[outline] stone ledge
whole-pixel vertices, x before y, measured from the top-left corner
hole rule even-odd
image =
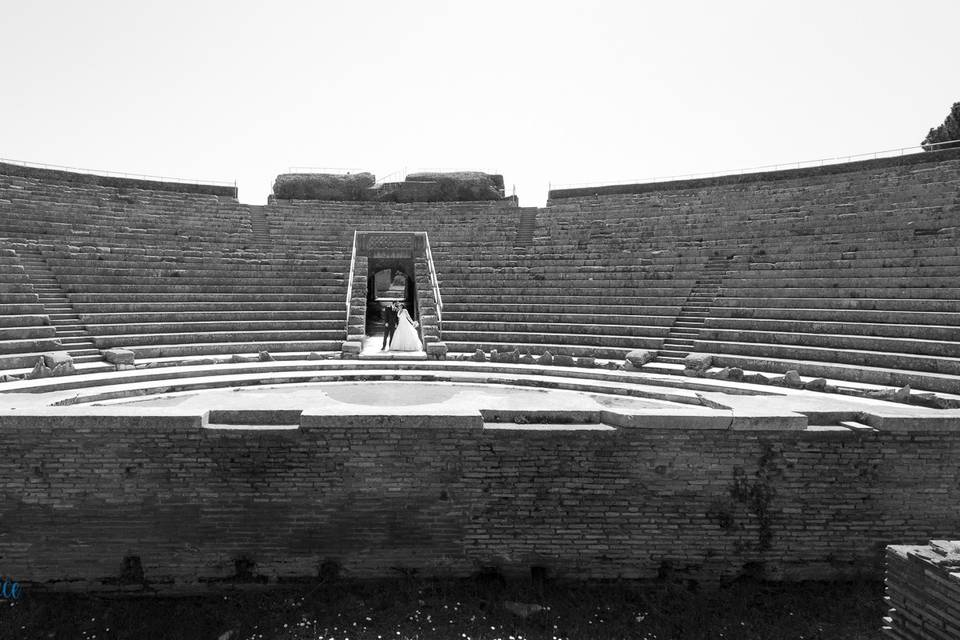
[[[805,168],[720,176],[707,178],[575,188],[551,190],[548,195],[548,208],[556,200],[596,196],[642,194],[651,192],[726,186],[747,183],[825,176],[882,168],[960,159],[960,149],[948,149],[935,152],[924,152],[888,158],[875,159]]]
[[[236,198],[238,189],[234,186],[224,186],[189,183],[166,182],[144,179],[139,179],[112,177],[61,170],[30,167],[5,163],[0,163],[0,174],[6,175],[41,179],[47,181],[73,183],[108,187],[175,192],[187,194],[224,196]]]

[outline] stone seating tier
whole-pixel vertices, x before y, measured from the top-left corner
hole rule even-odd
[[[342,348],[342,331],[341,338],[334,340],[273,340],[205,343],[197,342],[166,344],[129,345],[125,347],[134,352],[137,359],[147,359],[169,357],[181,357],[244,354],[257,354],[262,351],[270,353],[279,353],[294,352],[298,353],[321,352],[339,352]]]
[[[917,355],[929,355],[945,357],[960,357],[960,343],[939,340],[908,337],[890,337],[870,335],[853,335],[840,333],[794,332],[763,330],[732,329],[708,327],[700,331],[700,339],[714,341],[719,344],[736,343],[760,343],[816,347],[825,347],[840,350],[857,350],[877,352],[890,352]],[[805,328],[814,329],[817,325],[809,324]]]
[[[960,342],[960,326],[947,326],[931,324],[900,324],[889,322],[878,323],[868,322],[843,322],[792,318],[787,320],[747,318],[721,318],[714,317],[705,319],[705,328],[729,331],[771,332],[796,334],[811,333],[835,335],[922,339],[950,342]]]
[[[727,299],[722,302],[733,306],[715,306],[711,311],[711,318],[706,319],[708,323],[722,323],[715,326],[723,326],[723,322],[735,319],[786,321],[794,320],[799,321],[860,323],[872,325],[896,324],[922,326],[960,326],[960,312],[941,311],[907,311],[860,309],[837,309],[827,308],[822,305],[817,308],[773,307],[746,307],[743,299],[735,300]],[[811,300],[811,304],[817,304],[819,300],[815,301]]]
[[[576,355],[596,355],[598,348],[618,358],[638,340],[661,341],[686,302],[708,310],[694,348],[733,358],[806,361],[852,376],[855,366],[914,369],[940,385],[928,361],[953,359],[960,270],[957,191],[960,184],[960,158],[837,172],[826,175],[788,174],[773,180],[659,189],[644,193],[554,199],[538,214],[531,247],[517,252],[518,209],[505,203],[449,203],[433,205],[277,202],[255,209],[224,197],[122,192],[98,187],[66,188],[18,177],[0,180],[0,207],[0,233],[46,243],[44,254],[78,312],[106,339],[145,335],[144,340],[180,340],[173,313],[187,312],[180,325],[199,330],[219,328],[215,344],[254,344],[239,337],[273,320],[277,331],[303,331],[314,318],[318,332],[345,322],[343,299],[353,230],[392,230],[421,226],[429,233],[444,302],[443,338],[454,352],[525,345]],[[709,263],[719,284],[715,301],[696,289]],[[253,215],[262,216],[269,230],[269,246],[251,236]],[[6,300],[4,304],[36,316],[35,299]],[[266,311],[324,313],[324,317],[258,316]],[[30,293],[17,288],[22,278],[0,280],[12,296]],[[300,255],[309,255],[310,264],[295,262]],[[230,318],[237,309],[253,315]],[[715,256],[732,258],[717,266]]]
[[[342,327],[330,330],[300,330],[296,331],[239,329],[235,331],[196,330],[182,333],[167,333],[108,335],[93,335],[93,339],[98,348],[129,347],[149,345],[187,345],[195,343],[265,343],[326,341],[332,343],[343,339]]]
[[[724,287],[724,295],[736,298],[749,297],[765,299],[777,297],[792,298],[897,298],[918,300],[927,299],[956,300],[960,287],[887,287],[860,287],[853,285],[842,287],[782,287],[778,286],[734,287]]]
[[[491,334],[498,334],[504,337],[531,333],[537,336],[543,334],[548,336],[569,334],[573,338],[580,336],[595,339],[612,336],[625,338],[642,337],[665,337],[669,330],[669,326],[649,326],[630,324],[618,324],[554,322],[550,323],[502,322],[455,320],[444,321],[444,336],[464,340],[466,335]],[[542,342],[538,339],[534,342]]]
[[[108,317],[112,314],[120,314],[135,321],[140,313],[170,313],[178,316],[188,313],[222,313],[234,317],[244,313],[276,313],[291,312],[324,313],[342,313],[345,305],[338,301],[319,301],[312,299],[293,299],[289,296],[284,296],[277,300],[263,300],[261,295],[253,299],[241,300],[232,299],[221,296],[214,302],[205,297],[200,300],[158,300],[156,296],[148,296],[144,299],[122,302],[97,296],[90,299],[80,299],[74,294],[73,307],[82,316]]]
[[[942,356],[926,355],[917,355],[909,353],[859,350],[829,346],[813,346],[790,344],[739,342],[723,342],[716,340],[699,340],[694,340],[693,350],[697,352],[737,356],[751,356],[756,359],[779,359],[852,365],[955,375],[960,375],[960,360]]]

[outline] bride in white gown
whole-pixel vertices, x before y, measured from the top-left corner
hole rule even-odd
[[[419,323],[413,321],[408,312],[404,307],[402,303],[397,303],[396,306],[398,318],[398,324],[393,338],[390,344],[390,351],[422,351],[422,344],[418,334],[418,330]]]

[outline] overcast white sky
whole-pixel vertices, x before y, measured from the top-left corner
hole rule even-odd
[[[264,204],[275,176],[296,165],[367,170],[379,175],[419,168],[498,170],[526,206],[544,204],[548,184],[620,181],[730,169],[859,153],[918,144],[929,128],[940,124],[960,95],[958,0],[787,2],[564,1],[403,2],[165,1],[0,1],[0,158],[144,174],[237,181],[241,202]]]

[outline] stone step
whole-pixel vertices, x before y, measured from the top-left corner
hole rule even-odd
[[[457,341],[451,341],[444,335],[444,341],[451,353],[470,353],[478,349],[488,352],[495,349],[501,352],[510,352],[517,348],[522,354],[528,352],[534,355],[540,355],[546,351],[554,355],[570,355],[576,357],[591,357],[621,360],[634,348],[643,348],[642,346],[634,347],[615,347],[587,345],[538,343],[493,341],[489,342]]]
[[[100,351],[94,347],[71,346],[69,350],[71,354],[78,356],[84,356],[99,355]]]
[[[665,324],[661,325],[648,326],[640,324],[604,324],[585,322],[539,322],[535,323],[525,322],[512,322],[461,320],[452,320],[445,316],[443,327],[444,332],[477,332],[536,332],[562,334],[582,334],[628,336],[666,336],[671,328]]]
[[[83,354],[73,351],[68,351],[75,364],[80,363],[85,363],[102,361],[102,357],[98,350],[92,350],[96,352],[92,354]]]
[[[702,330],[700,336],[701,340],[737,343],[757,343],[788,346],[817,347],[842,350],[847,349],[945,357],[960,358],[960,341],[899,336],[895,337],[817,332],[787,332],[751,330],[721,329],[709,327]],[[955,332],[950,327],[948,331]]]
[[[131,347],[135,345],[147,346],[154,345],[188,345],[196,343],[245,343],[268,342],[278,343],[283,342],[330,342],[343,339],[346,330],[342,327],[337,329],[287,331],[281,330],[181,332],[108,335],[92,335],[93,343],[100,349],[115,347]]]
[[[39,327],[49,325],[47,315],[35,313],[11,315],[7,315],[0,312],[0,329],[5,328],[12,328]]]
[[[883,367],[875,367],[858,364],[848,364],[813,360],[796,359],[788,357],[776,358],[737,356],[723,354],[713,356],[713,366],[724,367],[738,367],[747,371],[756,371],[783,374],[790,370],[796,370],[803,376],[852,381],[861,383],[882,385],[890,387],[902,387],[909,384],[913,389],[954,394],[960,387],[960,379],[956,375]]]
[[[185,356],[224,355],[248,353],[257,353],[261,351],[276,352],[338,352],[342,350],[342,340],[324,341],[295,341],[229,342],[218,342],[183,344],[157,345],[134,345],[127,347],[135,353],[137,358],[155,358]]]
[[[764,343],[730,342],[696,340],[694,349],[699,352],[749,357],[760,359],[784,359],[893,369],[952,375],[960,375],[960,358],[919,354],[907,352],[891,352],[849,348],[840,349],[821,346],[791,345]]]
[[[782,291],[767,297],[724,295],[716,300],[715,307],[764,309],[775,310],[788,314],[795,309],[841,311],[873,311],[879,314],[887,312],[930,313],[960,313],[960,300],[938,299],[908,299],[873,297],[852,298],[834,297],[812,297],[808,296],[792,297],[783,296]]]
[[[507,314],[528,314],[539,315],[549,312],[548,317],[558,318],[566,314],[602,315],[607,316],[632,316],[641,317],[645,315],[675,317],[680,307],[663,304],[624,304],[620,301],[605,305],[583,304],[565,304],[559,313],[553,311],[553,307],[548,307],[541,304],[512,300],[504,303],[489,303],[478,305],[471,305],[452,302],[444,297],[444,319],[460,318],[495,319],[499,316]]]
[[[331,327],[341,327],[343,323],[343,315],[325,320],[256,320],[190,321],[152,322],[154,323],[133,322],[110,324],[86,323],[87,331],[92,335],[152,334],[157,333],[184,333],[188,332],[207,333],[214,331],[222,332],[291,331],[307,331],[317,329],[331,329]]]
[[[62,349],[60,340],[52,336],[17,339],[0,339],[0,354],[14,354],[38,352],[54,351]]]
[[[928,324],[900,324],[891,322],[885,323],[766,319],[711,317],[705,322],[705,326],[710,329],[741,331],[755,331],[785,333],[809,333],[915,339],[960,342],[960,326]]]
[[[49,325],[37,324],[38,325],[17,326],[0,328],[0,340],[18,340],[41,339],[56,339],[58,335],[55,327]]]
[[[344,306],[341,304],[338,310],[269,310],[245,310],[215,309],[191,311],[133,311],[125,313],[104,312],[75,314],[75,322],[94,325],[170,323],[217,322],[276,322],[280,323],[293,321],[318,323],[327,322],[342,322],[344,318]]]
[[[492,331],[451,331],[444,328],[443,337],[445,342],[497,343],[501,342],[523,344],[592,345],[608,347],[658,349],[663,342],[663,338],[659,337],[589,334],[559,333],[551,333],[531,331],[527,332],[521,331],[510,332]]]
[[[76,349],[96,349],[96,345],[90,339],[74,338],[65,338],[61,339],[61,343],[65,348]]]

